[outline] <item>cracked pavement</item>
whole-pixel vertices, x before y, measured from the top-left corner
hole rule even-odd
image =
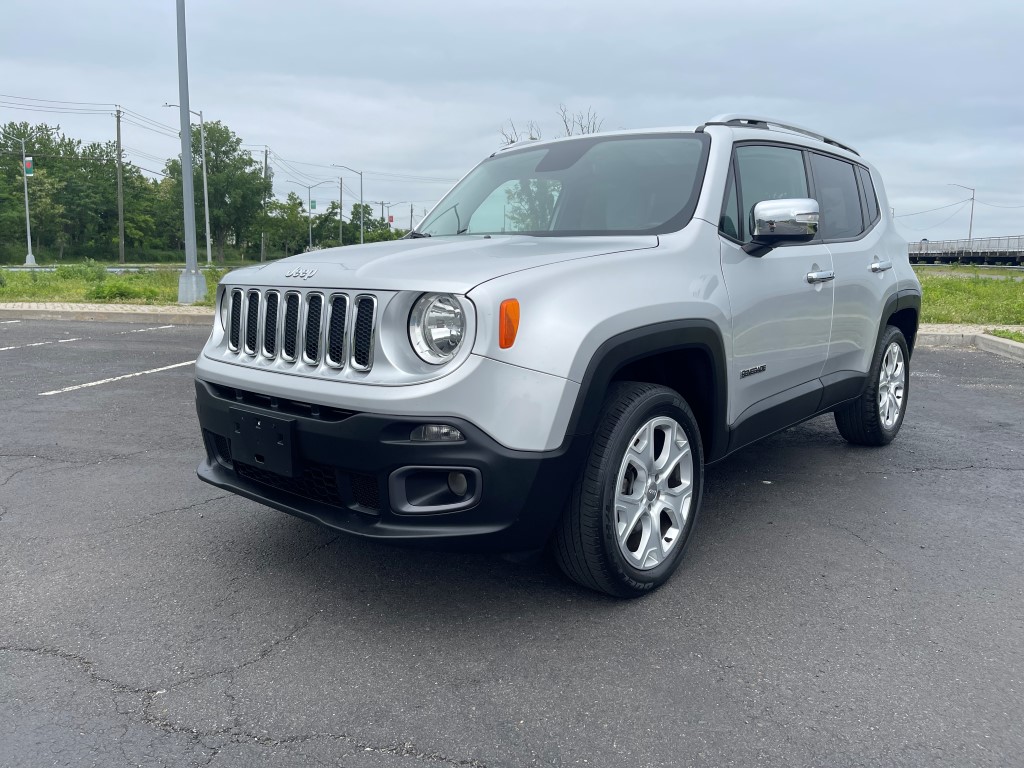
[[[577,589],[545,563],[392,548],[325,530],[202,484],[193,475],[201,450],[188,367],[40,399],[39,392],[181,362],[197,355],[206,329],[193,327],[123,334],[141,326],[32,321],[0,327],[0,347],[85,335],[82,342],[0,351],[6,422],[0,442],[0,766],[342,766],[353,768],[567,766],[1008,765],[1024,754],[1024,440],[1024,366],[974,349],[921,348],[914,356],[909,415],[895,444],[879,450],[848,447],[826,416],[789,430],[707,469],[705,509],[685,562],[666,588],[640,601],[619,602]]]

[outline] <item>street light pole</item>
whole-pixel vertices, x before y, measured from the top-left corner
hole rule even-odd
[[[312,219],[311,196],[311,189],[327,183],[332,183],[333,180],[326,180],[310,185],[297,181],[289,179],[288,181],[302,187],[307,188],[307,214],[309,225],[309,249],[312,250]]]
[[[210,222],[208,198],[207,165],[205,145],[205,126],[202,109],[198,111],[188,110],[191,114],[196,115],[200,118],[201,132],[201,156],[203,176],[204,209],[205,215],[205,228],[207,264],[212,264],[212,256]],[[179,107],[179,105],[165,103],[164,107]]]
[[[968,187],[960,184],[951,183],[948,185],[957,186],[966,189],[972,192],[971,203],[971,208],[969,226],[969,231],[968,240],[972,240],[973,224],[973,216],[975,200],[975,188]]]
[[[205,278],[199,271],[197,262],[192,157],[189,100],[186,33],[184,0],[176,0],[179,91],[179,106],[183,200],[184,231],[186,260],[185,269],[180,277],[178,299],[179,303],[194,303],[204,298],[206,294],[206,285]]]
[[[27,252],[25,266],[37,266],[32,249],[30,222],[30,214],[27,181],[26,152],[25,147],[25,139],[23,136],[21,139],[24,192],[26,222]]]
[[[363,172],[362,172],[341,164],[332,164],[333,167],[345,169],[357,174],[360,180],[360,243],[364,243],[364,212],[363,207],[364,203],[363,198]]]
[[[201,148],[203,181],[206,240],[207,258],[207,264],[212,264],[210,217],[208,198],[207,169],[207,158],[205,146],[205,126],[202,110],[199,110],[198,115],[200,119],[201,129]]]

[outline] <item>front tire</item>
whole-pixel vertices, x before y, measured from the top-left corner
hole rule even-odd
[[[901,330],[893,326],[887,326],[880,343],[868,375],[868,384],[859,398],[838,408],[834,414],[836,425],[841,435],[851,443],[861,445],[882,446],[891,442],[899,431],[905,415],[909,396],[909,352],[905,338]]]
[[[680,563],[702,500],[703,454],[697,421],[687,403],[672,389],[652,384],[624,382],[612,386],[604,403],[588,460],[574,487],[572,497],[553,538],[555,557],[564,573],[583,586],[618,597],[636,597],[651,591],[667,581]]]

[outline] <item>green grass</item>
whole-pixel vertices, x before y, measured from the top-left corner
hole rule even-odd
[[[914,268],[918,275],[950,275],[960,277],[972,277],[982,275],[987,275],[991,277],[1013,277],[1020,278],[1024,276],[1021,271],[1006,268],[990,267],[983,269],[973,265],[945,264],[943,265],[927,266],[915,265]]]
[[[1024,283],[1011,280],[995,280],[978,277],[967,277],[919,274],[923,292],[921,323],[1024,324]]]
[[[100,264],[88,263],[62,266],[52,272],[30,271],[0,271],[0,302],[75,302],[98,303],[177,304],[179,273],[177,269],[148,270],[117,274],[107,273]],[[226,270],[203,270],[207,283],[207,297],[196,304],[212,306],[215,296],[216,285]]]
[[[1002,338],[1012,340],[1017,342],[1024,343],[1024,333],[1016,331],[997,329],[989,329],[986,333]]]

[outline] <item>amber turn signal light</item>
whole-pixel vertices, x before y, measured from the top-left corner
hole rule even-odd
[[[506,299],[500,304],[499,321],[499,345],[501,349],[508,349],[514,344],[518,329],[520,317],[520,306],[517,299]]]

